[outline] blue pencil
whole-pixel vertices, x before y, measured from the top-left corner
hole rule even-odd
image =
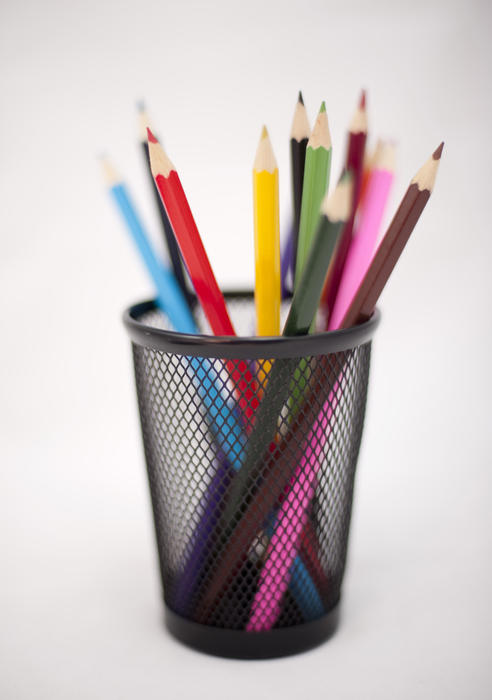
[[[160,308],[168,317],[174,329],[178,332],[196,334],[198,329],[182,292],[172,272],[159,261],[152,247],[146,232],[125,186],[108,162],[104,160],[103,164],[111,193],[153,280],[157,290],[157,301]],[[236,410],[229,398],[224,396],[222,386],[218,374],[211,361],[205,358],[189,357],[193,380],[198,383],[198,390],[206,407],[210,428],[216,436],[227,459],[235,469],[239,469],[242,463],[243,447],[245,443],[244,431],[236,415]]]

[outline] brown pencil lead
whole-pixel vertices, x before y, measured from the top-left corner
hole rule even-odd
[[[432,156],[434,160],[440,160],[444,145],[444,142],[441,142],[441,143],[438,147],[434,152]]]

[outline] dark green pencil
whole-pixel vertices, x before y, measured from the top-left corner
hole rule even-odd
[[[225,508],[218,530],[221,534],[217,544],[219,551],[213,553],[216,569],[206,589],[199,607],[202,619],[206,619],[208,612],[216,597],[245,552],[241,549],[229,545],[235,529],[248,522],[248,538],[243,531],[241,541],[249,548],[258,528],[263,527],[261,522],[252,523],[248,516],[248,507],[261,483],[271,443],[275,438],[280,414],[289,397],[291,380],[300,362],[299,358],[276,359],[269,374],[265,393],[257,412],[254,427],[248,439],[244,463],[236,474],[229,490]],[[321,217],[305,267],[294,295],[290,311],[283,332],[285,336],[303,335],[308,333],[317,310],[326,274],[342,229],[350,214],[352,186],[352,177],[347,173],[341,179],[333,195],[322,202]]]

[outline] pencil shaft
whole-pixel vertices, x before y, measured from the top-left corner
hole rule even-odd
[[[327,149],[322,146],[314,149],[308,145],[306,153],[305,170],[303,184],[302,202],[298,245],[296,267],[295,286],[297,286],[302,274],[309,252],[319,219],[321,203],[329,185],[332,148]]]
[[[342,232],[338,248],[326,281],[322,296],[325,316],[328,324],[335,301],[339,285],[341,280],[346,259],[351,242],[362,178],[363,168],[364,152],[367,134],[363,132],[349,134],[349,139],[346,162],[346,168],[352,175],[354,184],[351,215]]]
[[[324,214],[320,220],[318,227],[312,242],[311,249],[307,258],[301,278],[295,292],[288,317],[284,329],[284,335],[302,335],[308,333],[318,307],[321,293],[329,264],[335,249],[339,235],[343,225],[341,221],[331,222]]]
[[[367,137],[366,132],[350,133],[347,152],[346,163],[346,169],[351,172],[353,179],[353,214],[355,214],[359,201],[363,175],[364,156]]]
[[[177,283],[175,278],[158,259],[141,224],[135,209],[123,184],[116,184],[111,189],[111,193],[120,209],[126,221],[147,268],[154,282],[160,299],[165,306],[166,312],[174,328],[184,333],[196,333],[197,331],[195,323],[181,289]]]
[[[142,148],[144,155],[153,195],[162,225],[163,230],[170,261],[177,281],[183,292],[189,304],[191,304],[193,297],[187,285],[183,263],[172,227],[155,185],[153,177],[150,168],[149,148],[147,142],[142,142]]]
[[[386,170],[377,170],[370,174],[368,182],[366,195],[362,203],[357,230],[351,241],[344,267],[342,276],[329,322],[328,331],[338,328],[369,266],[374,250],[381,222],[393,179],[393,173]]]
[[[280,300],[281,296],[280,273],[279,209],[278,192],[278,168],[271,172],[265,170],[253,172],[255,249],[255,300],[257,315],[257,335],[266,336],[280,335]]]
[[[216,281],[190,208],[182,188],[177,172],[173,169],[167,178],[162,175],[158,175],[154,178],[173,228],[175,235],[199,299],[213,331],[217,335],[235,335],[234,330],[221,292]]]
[[[290,142],[291,152],[292,199],[293,205],[293,257],[292,264],[294,275],[296,268],[297,254],[301,213],[304,174],[308,137],[299,141],[293,137]]]

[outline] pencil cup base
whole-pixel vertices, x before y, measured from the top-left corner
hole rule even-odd
[[[265,659],[291,655],[303,652],[319,645],[333,635],[338,625],[340,610],[339,602],[329,613],[314,621],[289,627],[263,632],[249,632],[238,630],[231,630],[199,624],[181,617],[165,606],[165,624],[170,633],[181,642],[188,646],[205,653],[217,656],[240,659]]]

